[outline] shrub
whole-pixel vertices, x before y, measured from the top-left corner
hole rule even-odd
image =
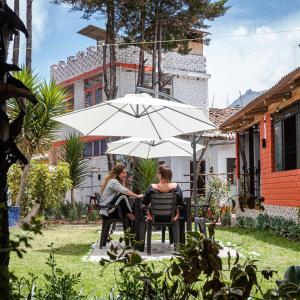
[[[256,219],[249,217],[239,217],[237,220],[237,226],[243,228],[252,228],[254,227],[261,230],[266,230],[275,234],[289,239],[295,241],[300,241],[300,225],[292,220],[288,220],[280,216],[273,217],[266,214],[259,214]]]
[[[272,279],[276,271],[269,269],[257,271],[256,261],[247,259],[241,264],[238,255],[234,260],[229,256],[227,262],[227,267],[223,267],[224,261],[222,261],[218,255],[221,248],[219,244],[213,241],[206,239],[198,233],[190,231],[186,246],[182,244],[179,248],[175,258],[171,260],[170,264],[161,263],[160,265],[148,263],[136,252],[117,243],[113,243],[108,253],[110,261],[104,259],[99,263],[103,266],[102,275],[105,275],[105,271],[108,266],[112,264],[118,269],[114,271],[116,283],[112,288],[109,299],[127,300],[131,299],[140,300],[148,299],[165,300],[179,300],[197,299],[214,300],[272,299],[277,300],[282,299],[298,299],[300,292],[299,286],[300,276],[300,267],[293,267],[285,273],[285,283],[280,283],[279,288],[265,292],[261,287],[262,281]],[[258,281],[258,274],[261,274],[262,280]],[[124,239],[121,237],[119,243]],[[297,296],[293,298],[290,296]]]
[[[24,209],[21,213],[25,214],[37,203],[41,204],[41,209],[46,209],[56,207],[58,207],[61,202],[64,198],[66,193],[71,187],[71,181],[69,175],[69,166],[65,163],[59,163],[56,167],[35,161],[32,161],[27,178],[25,193],[25,199],[23,199],[22,204]],[[9,180],[8,182],[10,194],[13,201],[15,201],[17,193],[19,189],[22,172],[20,165],[14,165],[10,168],[8,176]]]
[[[49,257],[46,262],[46,264],[50,269],[51,273],[44,273],[43,276],[47,279],[44,287],[37,287],[38,276],[34,274],[30,274],[30,279],[22,277],[20,280],[15,277],[13,277],[10,282],[10,292],[11,294],[9,299],[25,299],[48,300],[59,300],[63,299],[68,300],[83,300],[88,298],[83,295],[82,289],[79,293],[76,287],[77,287],[80,282],[81,273],[75,274],[70,273],[64,271],[58,267],[55,259],[54,252],[52,245]]]

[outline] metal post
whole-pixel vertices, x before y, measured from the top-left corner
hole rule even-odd
[[[195,226],[194,230],[197,231],[197,226],[196,222],[198,218],[198,210],[197,203],[198,205],[197,196],[197,178],[198,180],[197,171],[197,165],[196,148],[197,140],[196,133],[193,133],[192,138],[193,157],[193,192],[192,199],[194,200],[195,210],[194,214]]]

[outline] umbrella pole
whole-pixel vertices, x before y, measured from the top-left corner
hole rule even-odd
[[[193,133],[192,139],[193,157],[193,197],[195,208],[194,217],[197,218],[198,218],[198,211],[197,204],[198,206],[197,195],[197,178],[198,180],[197,171],[197,165],[196,148],[197,140],[196,133]],[[197,231],[197,227],[195,222],[195,231]]]

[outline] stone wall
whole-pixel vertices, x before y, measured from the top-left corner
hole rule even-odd
[[[56,82],[60,83],[71,79],[98,68],[102,68],[103,56],[102,47],[91,46],[86,49],[86,51],[81,51],[76,54],[76,56],[69,56],[66,61],[61,61],[57,64],[51,66],[51,76]],[[176,52],[167,52],[162,55],[162,67],[165,73],[186,75],[194,73],[199,73],[192,75],[201,77],[203,76],[207,77],[206,70],[206,60],[204,56],[195,54],[182,55]],[[116,49],[116,61],[128,64],[138,64],[139,60],[139,48],[132,46],[125,49]],[[150,55],[146,54],[146,66],[152,66],[152,59]]]
[[[299,223],[298,209],[297,207],[285,206],[271,205],[263,204],[265,208],[264,213],[268,214],[270,216],[280,216],[285,218],[286,219],[291,219]],[[239,208],[236,213],[237,217],[247,216],[256,218],[260,212],[260,211],[253,209],[245,209],[245,212],[242,212]]]

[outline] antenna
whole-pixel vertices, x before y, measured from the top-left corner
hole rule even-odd
[[[229,107],[229,103],[228,94],[227,92],[226,103],[226,107]]]
[[[215,94],[213,94],[213,98],[211,108],[213,108],[215,98]]]

